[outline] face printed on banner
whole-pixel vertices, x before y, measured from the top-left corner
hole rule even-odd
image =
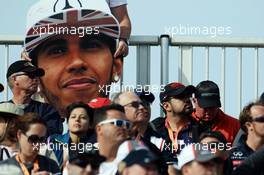
[[[69,35],[67,36],[58,36],[51,40],[43,44],[39,51],[38,58],[38,66],[45,70],[45,76],[41,78],[42,89],[48,100],[61,108],[65,108],[65,106],[77,101],[89,102],[90,100],[102,95],[105,92],[100,91],[100,87],[110,84],[112,80],[113,74],[121,74],[122,62],[120,59],[113,59],[113,56],[108,46],[101,40],[94,37],[87,37],[81,38],[76,35]]]

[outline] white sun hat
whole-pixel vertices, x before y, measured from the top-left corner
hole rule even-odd
[[[16,105],[12,103],[8,102],[3,102],[5,103],[0,103],[0,117],[15,117],[19,116],[24,115],[24,110],[21,108],[20,108]]]

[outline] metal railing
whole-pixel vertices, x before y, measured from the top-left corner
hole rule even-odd
[[[253,49],[254,53],[252,57],[254,58],[252,61],[255,67],[249,71],[254,72],[254,98],[258,97],[260,93],[261,81],[263,78],[263,74],[260,74],[260,69],[264,67],[258,63],[260,63],[260,49],[264,47],[264,39],[248,38],[209,38],[187,37],[177,37],[171,38],[167,35],[162,35],[160,36],[131,36],[130,45],[131,46],[136,48],[136,84],[144,85],[151,84],[151,60],[153,56],[151,56],[152,48],[154,46],[159,48],[160,69],[159,73],[160,79],[160,84],[166,84],[169,82],[170,72],[170,61],[176,59],[178,60],[177,77],[173,80],[188,84],[194,84],[194,75],[197,73],[193,71],[196,65],[194,65],[195,58],[194,51],[197,48],[202,48],[205,59],[203,66],[204,75],[201,79],[202,80],[210,78],[211,60],[212,48],[218,48],[221,50],[220,79],[219,84],[221,91],[221,95],[223,104],[226,104],[226,79],[230,72],[226,70],[228,65],[227,60],[228,55],[227,53],[227,49],[232,48],[236,48],[237,65],[235,65],[237,72],[231,72],[231,74],[237,74],[237,88],[234,93],[237,93],[237,101],[238,107],[236,111],[236,115],[239,112],[242,106],[242,91],[243,87],[242,83],[243,77],[242,63],[243,55],[243,50],[248,48]],[[15,45],[23,45],[22,36],[0,36],[0,47],[4,47],[5,52],[4,65],[3,71],[6,72],[9,62],[10,46]],[[173,57],[169,56],[172,52],[169,51],[175,48],[177,49],[177,56]],[[8,99],[8,93],[7,90],[4,94],[4,99]]]

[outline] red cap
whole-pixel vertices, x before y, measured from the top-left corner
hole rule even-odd
[[[89,106],[93,108],[98,108],[112,104],[111,103],[111,101],[107,98],[103,98],[100,97],[96,98],[92,100],[88,103]]]
[[[4,89],[4,86],[0,83],[0,91],[1,93]]]

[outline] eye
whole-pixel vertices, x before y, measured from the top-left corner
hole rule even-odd
[[[82,41],[81,46],[82,49],[93,49],[102,48],[103,46],[103,45],[99,40],[93,39],[86,39]]]
[[[76,115],[71,115],[70,118],[72,119],[76,118]]]
[[[61,46],[51,46],[51,47],[46,49],[46,51],[47,55],[51,56],[55,56],[60,55],[66,52],[67,50],[68,49],[64,46],[60,45]]]

